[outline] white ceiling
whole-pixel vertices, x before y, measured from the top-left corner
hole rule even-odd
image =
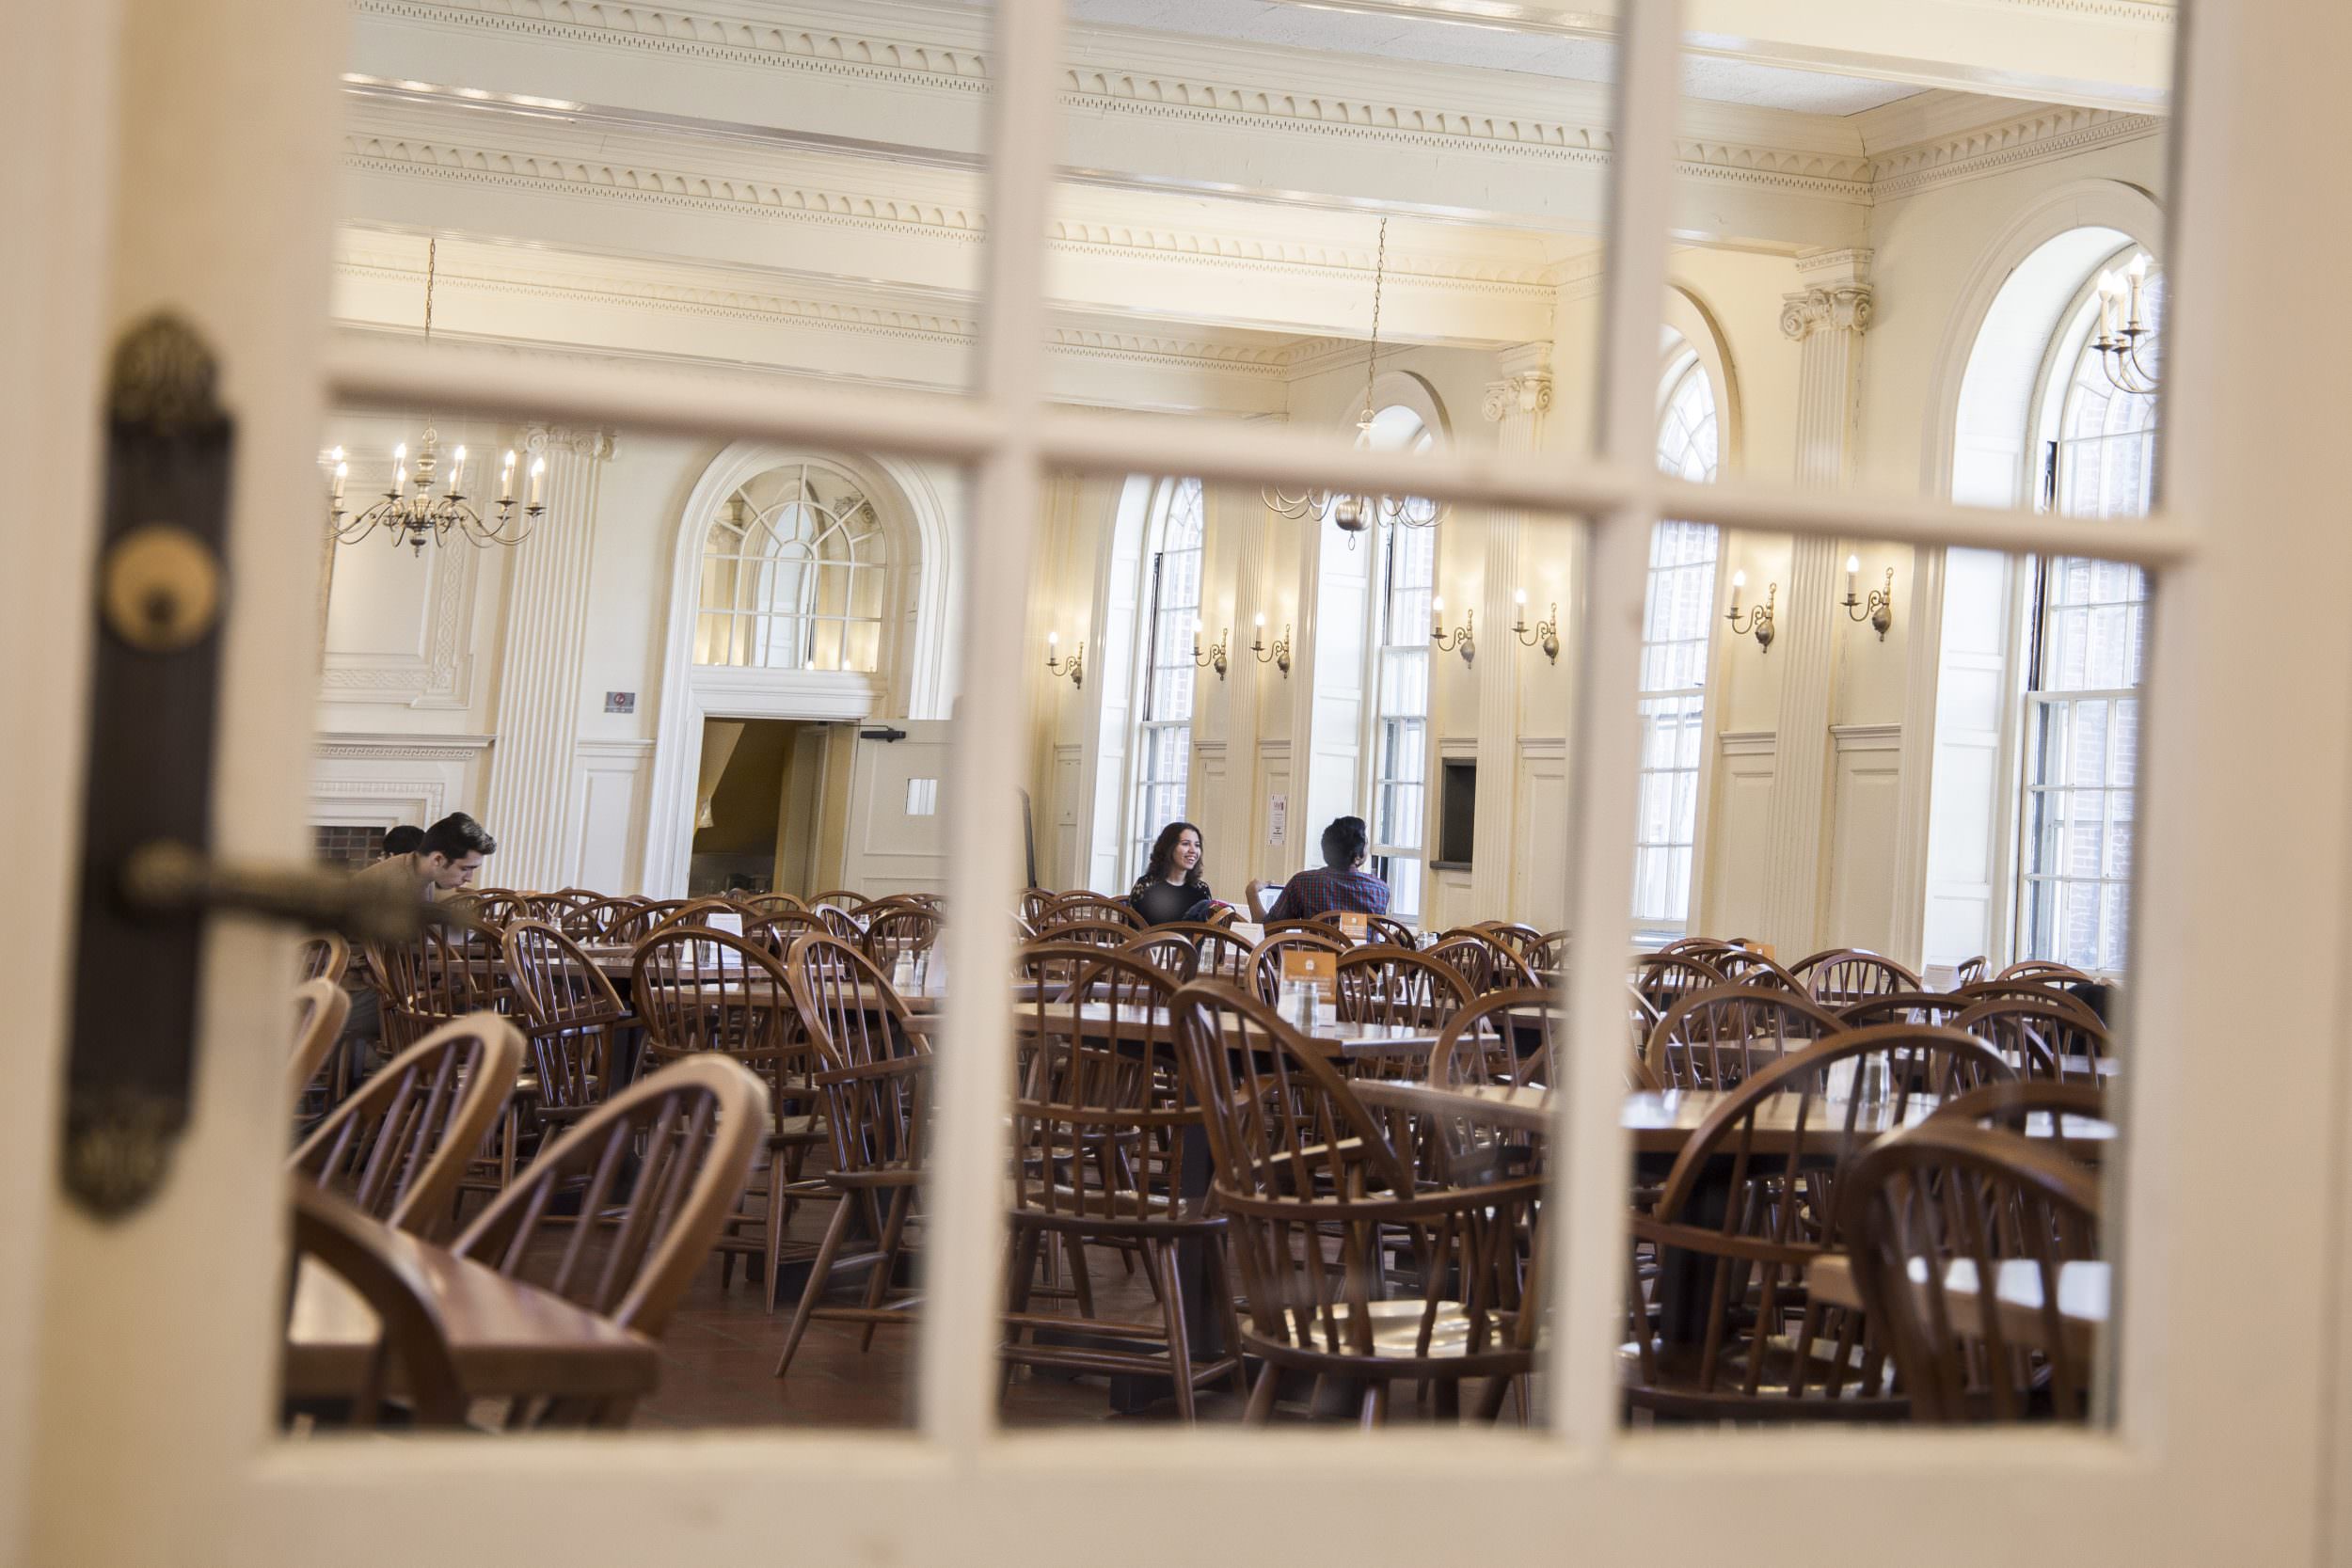
[[[1511,71],[1588,83],[1606,83],[1614,76],[1613,46],[1592,39],[1392,13],[1371,14],[1333,8],[1301,0],[1070,0],[1070,14],[1078,24],[1123,27],[1367,56]],[[1910,96],[1919,89],[1913,86],[1725,59],[1692,57],[1683,67],[1685,93],[1708,101],[1834,116],[1853,114]]]

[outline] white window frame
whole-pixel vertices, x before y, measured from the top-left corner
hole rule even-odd
[[[1545,1424],[1534,1433],[1406,1430],[1371,1438],[996,1432],[1003,1103],[1010,1020],[987,987],[960,990],[945,1017],[914,1439],[808,1431],[516,1442],[276,1445],[265,1407],[278,1317],[282,1135],[270,1053],[292,937],[225,923],[211,942],[196,1118],[153,1212],[101,1227],[56,1196],[54,1074],[24,1073],[0,1155],[12,1226],[0,1227],[0,1345],[17,1380],[0,1378],[8,1494],[40,1561],[167,1560],[199,1529],[256,1564],[308,1562],[331,1539],[353,1563],[408,1563],[449,1551],[614,1565],[774,1547],[822,1560],[948,1560],[1050,1520],[1062,1537],[1232,1560],[1298,1538],[1374,1568],[1479,1551],[1542,1561],[1753,1553],[1760,1532],[1823,1563],[1882,1561],[1892,1541],[2121,1568],[2151,1559],[2312,1562],[2343,1549],[2352,1386],[2338,1303],[2352,1276],[2328,1202],[2350,1202],[2338,1009],[2352,938],[2342,892],[2352,717],[2275,677],[2352,657],[2334,602],[2352,562],[2322,476],[2276,460],[2340,436],[2333,338],[2301,329],[2352,240],[2352,211],[2293,153],[2332,134],[2334,63],[2352,52],[2352,20],[2327,7],[2204,6],[2183,49],[2192,82],[2175,124],[2172,373],[2214,394],[2165,443],[2164,510],[2126,525],[1971,509],[1899,488],[1846,495],[1669,482],[1652,472],[1655,316],[1676,194],[1679,7],[1625,9],[1597,453],[1376,455],[1309,432],[1252,427],[1204,446],[1188,421],[1106,421],[1045,402],[1043,301],[1051,168],[1062,142],[1060,8],[1047,0],[997,5],[982,384],[972,400],[781,383],[750,396],[632,366],[572,368],[458,347],[323,341],[325,224],[313,180],[252,177],[289,149],[322,149],[343,31],[308,0],[265,0],[164,27],[191,0],[100,0],[56,12],[54,49],[21,53],[3,116],[20,143],[56,150],[0,175],[16,209],[45,214],[4,261],[40,399],[0,425],[9,472],[26,476],[38,581],[0,634],[45,734],[78,724],[100,472],[93,423],[103,340],[167,303],[219,340],[243,422],[230,522],[239,613],[227,624],[219,852],[296,859],[310,747],[308,670],[283,654],[284,629],[315,612],[316,551],[284,548],[284,520],[312,507],[319,400],[919,452],[970,467],[990,539],[966,581],[967,606],[1022,603],[1042,479],[1057,472],[1198,472],[1211,483],[1384,486],[1590,519],[1570,925],[1615,931],[1629,903],[1639,604],[1650,526],[1662,515],[1798,534],[2122,558],[2166,575],[2153,639],[2131,1037],[2130,1135],[2110,1184],[2127,1244],[2111,1433],[1618,1432],[1615,1348],[1622,1294],[1622,1050],[1575,1052],[1558,1098],[1552,1357]],[[972,680],[962,694],[950,901],[986,911],[1019,883],[1020,835],[1005,832],[1026,757],[1027,682]],[[22,1037],[61,1050],[72,844],[34,834],[4,933],[32,986]],[[2262,1075],[2214,1044],[2244,1027],[2242,987],[2210,978],[2211,945],[2259,927],[2298,933],[2298,986],[2274,996]],[[48,747],[14,748],[4,802],[24,820],[69,821],[73,782]],[[1622,981],[1610,964],[1572,970],[1569,1020],[1581,1038],[1622,1040]],[[964,667],[1011,670],[1029,656],[1015,613],[961,618]],[[960,974],[1002,972],[1010,923],[975,918],[947,936]],[[2247,768],[2244,749],[2292,726],[2305,768]],[[1172,1464],[1200,1505],[1156,1537],[1134,1522],[1167,1516]],[[2258,1355],[2241,1351],[2256,1272],[2267,1309]],[[2237,1177],[2259,1146],[2271,1197],[2249,1204]],[[73,1413],[36,1445],[37,1409]],[[2242,836],[2226,854],[2205,846],[2215,822]]]
[[[1667,521],[1653,531],[1645,594],[1641,674],[1636,705],[1645,718],[1637,801],[1645,798],[1655,779],[1688,779],[1688,806],[1672,805],[1661,836],[1652,837],[1647,812],[1636,809],[1633,927],[1636,945],[1656,946],[1687,933],[1698,895],[1699,837],[1711,738],[1708,724],[1716,628],[1714,590],[1722,561],[1722,531],[1706,524]],[[1657,458],[1663,468],[1665,427],[1686,388],[1696,383],[1709,398],[1713,450],[1697,483],[1712,483],[1721,471],[1725,434],[1726,391],[1718,386],[1698,348],[1669,328],[1678,347],[1670,352],[1660,385]],[[1673,578],[1687,575],[1703,578],[1708,591],[1696,638],[1656,639],[1661,592]],[[1653,705],[1697,704],[1688,717],[1696,733],[1695,755],[1688,762],[1658,762],[1653,758],[1647,722]],[[1656,856],[1663,856],[1670,870],[1676,849],[1682,851],[1681,917],[1644,911],[1639,902],[1645,874]],[[1697,644],[1697,683],[1651,686],[1652,653],[1667,641]],[[1706,557],[1661,565],[1659,554],[1677,528],[1702,531],[1708,546]]]
[[[1204,488],[1197,479],[1164,480],[1156,486],[1149,543],[1142,558],[1129,755],[1132,759],[1124,840],[1134,877],[1144,875],[1152,843],[1166,823],[1184,816],[1190,803],[1191,736],[1199,698],[1198,669],[1192,670],[1181,713],[1161,714],[1155,710],[1160,669],[1190,664],[1192,635],[1197,630],[1205,582],[1206,515]],[[1186,607],[1191,618],[1176,637],[1173,655],[1161,644],[1171,629],[1163,626],[1167,558],[1173,552],[1195,556],[1192,602]],[[1194,511],[1193,543],[1185,552],[1169,551],[1168,532],[1188,487]],[[1150,770],[1155,735],[1177,736],[1178,772],[1172,779],[1155,777]],[[1153,793],[1173,787],[1175,798],[1173,811],[1154,811]]]
[[[1368,827],[1368,867],[1391,887],[1391,914],[1419,928],[1427,913],[1430,822],[1435,784],[1429,776],[1435,757],[1430,708],[1437,673],[1428,622],[1418,616],[1395,616],[1393,578],[1398,546],[1406,531],[1395,526],[1375,525],[1378,555],[1368,590],[1372,601],[1367,650],[1364,797],[1359,808]],[[1409,822],[1415,837],[1408,843],[1400,835],[1382,836],[1384,792],[1398,788],[1418,788],[1421,810]],[[1386,706],[1389,670],[1415,663],[1421,665],[1422,704],[1417,710]],[[1390,773],[1395,743],[1418,735],[1421,776],[1416,779]],[[1426,531],[1430,546],[1430,594],[1436,596],[1442,526]],[[1435,436],[1424,428],[1417,433],[1408,450],[1427,450]]]
[[[871,499],[856,490],[853,478],[821,462],[804,458],[748,476],[705,520],[694,613],[694,664],[698,667],[767,671],[839,671],[872,675],[883,667],[891,598],[889,535]],[[778,533],[774,518],[790,508],[821,518],[805,559],[780,561],[773,548],[758,553],[750,547],[755,532],[773,546],[792,543]],[[787,468],[797,469],[797,493],[762,512],[746,505],[744,490]],[[778,610],[762,597],[769,575],[787,570],[797,573],[792,606]],[[843,511],[810,485],[812,469],[856,495],[856,503]],[[838,533],[851,553],[833,560],[816,553],[829,536]],[[710,597],[714,570],[727,579],[726,603],[713,603]],[[869,629],[867,657],[858,662],[852,651],[859,628]],[[715,548],[722,529],[732,527],[738,537],[732,552]],[[703,657],[716,626],[725,657]],[[830,585],[837,581],[841,609],[821,609]],[[862,595],[872,605],[871,614],[856,611]],[[744,578],[755,573],[757,589],[747,588]],[[832,662],[823,662],[826,641],[831,643]]]

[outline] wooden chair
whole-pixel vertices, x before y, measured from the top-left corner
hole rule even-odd
[[[744,929],[745,940],[759,945],[780,960],[786,958],[800,937],[810,934],[834,934],[822,914],[805,910],[792,910],[747,917]]]
[[[2108,1119],[2103,1085],[2049,1079],[2022,1079],[1987,1085],[1940,1103],[1930,1120],[1949,1119],[2025,1134],[2035,1118],[2050,1117],[2047,1138],[2037,1138],[2089,1169],[2103,1164],[2106,1140],[2097,1136],[2069,1136],[2067,1117],[2105,1123]]]
[[[1979,981],[1958,988],[1950,994],[1971,1006],[1987,1001],[2021,1000],[2045,1002],[2055,999],[2061,1004],[2072,1004],[2090,1014],[2089,1006],[2059,985],[2030,977]],[[2098,1015],[2090,1013],[2094,1022]]]
[[[1281,886],[1252,879],[1247,883],[1245,894],[1246,905],[1252,922],[1263,924],[1280,895]]]
[[[2098,1064],[2110,1053],[2109,1035],[2086,1006],[2060,992],[2043,999],[1991,999],[1976,1003],[1952,1020],[1952,1026],[1988,1040],[2022,1077],[2098,1083]]]
[[[637,1025],[609,977],[588,958],[575,941],[546,922],[528,921],[509,927],[501,956],[536,1069],[511,1111],[501,1158],[501,1189],[512,1180],[523,1115],[529,1114],[543,1144],[552,1131],[581,1118],[610,1096],[621,1071],[620,1035]]]
[[[2075,1424],[2088,1419],[2095,1356],[2060,1321],[2061,1271],[2066,1263],[2098,1257],[2098,1192],[2095,1179],[2054,1148],[2017,1134],[1939,1117],[1879,1142],[1851,1166],[1841,1196],[1841,1217],[1858,1292],[1898,1367],[1915,1419],[1931,1423],[2016,1421],[2039,1415]],[[1994,1281],[2013,1263],[2023,1264],[2039,1289],[2041,1310],[2022,1309],[2026,1323],[1949,1288],[1951,1269],[1969,1264],[1975,1281]]]
[[[834,904],[817,904],[813,910],[820,918],[829,935],[862,949],[865,934],[865,922],[857,912],[845,910]]]
[[[323,976],[306,980],[294,990],[296,1020],[287,1068],[287,1101],[299,1112],[340,1039],[351,1007],[350,996],[340,985]]]
[[[602,942],[612,945],[632,945],[686,906],[687,901],[679,899],[658,899],[639,904],[616,920],[602,933]]]
[[[453,1219],[460,1180],[474,1151],[484,1143],[513,1093],[524,1049],[520,1034],[504,1020],[484,1012],[445,1024],[399,1054],[327,1115],[289,1158],[288,1170],[318,1186],[344,1193],[360,1210],[392,1227],[433,1240],[446,1234]]]
[[[548,1148],[462,1234],[452,1250],[659,1339],[747,1180],[767,1114],[764,1087],[742,1065],[706,1052],[672,1064],[607,1100]],[[508,1425],[625,1425],[630,1401],[556,1399],[514,1405]],[[581,1185],[578,1224],[567,1224],[550,1212],[559,1187]]]
[[[1279,1000],[1283,952],[1299,948],[1312,949],[1337,956],[1349,950],[1336,934],[1325,929],[1295,926],[1279,932],[1270,932],[1250,951],[1247,970],[1249,987],[1258,997],[1271,1006]]]
[[[750,895],[742,901],[747,911],[763,916],[778,913],[804,911],[805,907],[798,897],[787,893],[771,891]]]
[[[1627,1403],[1663,1417],[1692,1419],[1893,1418],[1905,1408],[1861,1314],[1819,1304],[1805,1291],[1806,1267],[1841,1248],[1834,1203],[1844,1171],[1870,1142],[1877,1124],[1901,1126],[1918,1095],[1942,1098],[2013,1075],[1986,1043],[1955,1030],[1888,1025],[1836,1034],[1760,1068],[1715,1106],[1675,1160],[1651,1213],[1634,1212],[1628,1285],[1629,1342],[1620,1360]],[[1874,1076],[1887,1086],[1866,1125],[1863,1097],[1832,1098],[1840,1084]],[[1644,1298],[1641,1253],[1655,1254],[1654,1301]]]
[[[1174,922],[1152,929],[1148,936],[1152,942],[1177,936],[1189,943],[1194,953],[1194,970],[1184,977],[1220,977],[1237,985],[1247,985],[1252,945],[1224,925],[1202,922]],[[1141,948],[1147,939],[1139,938],[1127,945]]]
[[[1422,1184],[1335,1069],[1257,998],[1217,982],[1193,982],[1171,999],[1175,1033],[1206,1113],[1214,1208],[1227,1214],[1241,1290],[1248,1304],[1237,1348],[1263,1362],[1244,1417],[1253,1425],[1269,1420],[1286,1370],[1355,1390],[1363,1424],[1384,1423],[1396,1383],[1430,1387],[1440,1415],[1459,1412],[1465,1379],[1490,1380],[1475,1413],[1491,1418],[1505,1387],[1532,1372],[1541,1266],[1533,1259],[1543,1180],[1533,1176],[1464,1186]],[[1411,1284],[1402,1283],[1383,1263],[1391,1254],[1410,1259]]]
[[[516,890],[499,889],[480,889],[475,892],[470,912],[475,919],[493,928],[501,929],[515,919],[530,917],[529,895]]]
[[[714,917],[725,917],[739,926],[747,919],[743,907],[723,897],[711,896],[685,900],[646,929],[640,941],[668,929],[682,927],[710,930]]]
[[[1661,957],[1692,957],[1713,967],[1720,967],[1718,960],[1722,956],[1747,951],[1740,944],[1720,939],[1702,937],[1685,937],[1666,943],[1657,951]]]
[[[1039,928],[1033,940],[1040,942],[1082,942],[1106,948],[1122,947],[1141,933],[1136,925],[1109,921],[1070,920],[1057,922]]]
[[[766,1309],[774,1312],[780,1265],[787,1256],[783,1233],[800,1200],[830,1196],[833,1189],[802,1175],[807,1153],[825,1140],[811,1076],[815,1057],[781,961],[755,942],[720,931],[673,927],[656,932],[638,947],[632,959],[632,993],[644,1032],[647,1070],[701,1053],[721,1053],[752,1072],[765,1087],[770,1124],[742,1199],[760,1198],[760,1212],[731,1219],[714,1244],[723,1259],[723,1286],[731,1281],[737,1256],[761,1259]],[[758,1225],[756,1236],[739,1235],[738,1225]]]
[[[386,1050],[396,1053],[410,1046],[442,1025],[479,1010],[501,1011],[510,1002],[502,971],[498,970],[500,932],[460,913],[429,923],[415,942],[370,945],[367,950],[371,981],[379,992],[381,1034]]]
[[[1857,1028],[1896,1022],[1946,1025],[1971,1005],[1967,999],[1946,993],[1902,990],[1867,997],[1835,1009],[1845,1027]]]
[[[1955,985],[1965,985],[1983,980],[1989,976],[1989,958],[1982,954],[1963,960],[1955,969]]]
[[[1801,980],[1813,999],[1835,1010],[1872,997],[1899,992],[1919,992],[1926,989],[1920,979],[1904,966],[1879,955],[1857,949],[1835,949],[1814,954],[1791,966],[1789,972]]]
[[[2010,964],[1992,977],[1996,980],[2011,980],[2029,979],[2055,987],[2090,982],[2094,977],[2079,968],[2050,960],[2028,959]]]
[[[930,950],[936,942],[944,923],[937,911],[922,905],[907,904],[867,911],[867,922],[861,948],[884,974],[892,973],[898,958]]]
[[[569,904],[552,923],[567,936],[578,942],[607,941],[606,933],[640,907],[641,901],[625,897],[611,897]]]
[[[1379,914],[1368,914],[1366,918],[1367,942],[1383,942],[1409,949],[1418,946],[1416,934],[1409,926],[1391,916]]]
[[[1629,981],[1627,986],[1627,1015],[1631,1045],[1628,1072],[1628,1088],[1631,1090],[1658,1092],[1665,1088],[1665,1084],[1647,1064],[1648,1042],[1663,1012]]]
[[[1337,1015],[1343,1022],[1440,1028],[1475,998],[1456,969],[1429,955],[1382,942],[1342,952],[1336,963]]]
[[[909,1245],[909,1227],[922,1224],[916,1207],[926,1172],[931,1080],[929,1042],[910,1029],[906,1008],[882,974],[853,945],[834,938],[809,936],[796,943],[787,972],[791,993],[819,1060],[814,1082],[823,1094],[834,1164],[824,1180],[841,1196],[796,1307],[774,1375],[785,1376],[812,1320],[818,1317],[864,1323],[861,1350],[868,1349],[882,1322],[905,1323],[921,1297],[912,1293],[890,1299],[894,1272]],[[858,1267],[870,1271],[864,1302],[854,1307],[820,1305],[835,1269]],[[863,1213],[873,1250],[845,1259],[841,1251],[852,1223]]]
[[[1728,984],[1687,994],[1665,1009],[1648,1041],[1644,1059],[1653,1074],[1669,1088],[1727,1089],[1755,1075],[1758,1070],[1846,1027],[1835,1014],[1790,992]]]
[[[1638,956],[1633,961],[1630,978],[1637,990],[1661,1013],[1683,995],[1724,984],[1725,976],[1705,959],[1671,955],[1652,954]]]
[[[1521,955],[1530,967],[1540,974],[1562,970],[1566,966],[1569,945],[1569,933],[1564,929],[1544,934],[1527,947]]]
[[[1446,937],[1425,951],[1427,957],[1454,968],[1475,996],[1501,990],[1525,989],[1538,984],[1535,974],[1509,945],[1492,932],[1480,928],[1470,928]]]
[[[1184,934],[1154,927],[1138,934],[1127,942],[1110,950],[1136,958],[1167,976],[1172,986],[1195,978],[1199,964],[1199,955],[1192,941]]]
[[[366,1304],[381,1326],[381,1334],[358,1393],[330,1411],[310,1401],[302,1402],[298,1411],[319,1424],[358,1429],[376,1427],[383,1419],[389,1391],[397,1383],[405,1430],[463,1428],[469,1403],[458,1379],[434,1288],[409,1259],[389,1243],[386,1228],[342,1199],[304,1180],[290,1182],[293,1265],[297,1278],[306,1260],[341,1279]]]
[[[1058,895],[1049,890],[1033,886],[1023,890],[1015,906],[1018,917],[1033,929]]]
[[[1131,950],[1089,950],[1063,998],[1038,997],[1021,1008],[1024,1057],[1016,1092],[1009,1217],[1011,1243],[1004,1356],[1007,1379],[1018,1365],[1168,1377],[1180,1419],[1193,1421],[1197,1387],[1230,1376],[1236,1393],[1247,1393],[1232,1293],[1223,1275],[1222,1237],[1227,1220],[1184,1195],[1188,1133],[1202,1123],[1199,1100],[1170,1053],[1167,1033],[1149,1020],[1168,1006],[1180,981]],[[1160,1307],[1158,1323],[1106,1320],[1096,1314],[1084,1247],[1089,1243],[1140,1251]],[[1224,1354],[1197,1359],[1188,1342],[1175,1248],[1187,1242],[1201,1247],[1211,1305],[1223,1316]],[[1031,1310],[1041,1249],[1055,1239],[1069,1247],[1078,1316]],[[1081,1008],[1097,1002],[1110,1004],[1109,1018],[1099,1022],[1082,1018]],[[1089,1344],[1075,1347],[1060,1338],[1080,1323]]]
[[[852,913],[869,901],[865,895],[850,890],[831,890],[815,895],[805,902],[811,910],[828,907]]]
[[[1565,1037],[1565,1011],[1557,990],[1546,986],[1492,990],[1453,1016],[1430,1054],[1425,1071],[1431,1084],[1448,1087],[1498,1086],[1535,1088],[1549,1093],[1553,1085],[1555,1049]],[[1432,1116],[1434,1139],[1424,1141],[1440,1155],[1439,1178],[1460,1184],[1539,1170],[1543,1140],[1528,1133],[1501,1131],[1480,1117]],[[1391,1117],[1391,1147],[1397,1145]]]
[[[1062,896],[1049,905],[1039,922],[1041,931],[1050,927],[1077,922],[1104,923],[1123,926],[1134,931],[1142,929],[1142,921],[1123,900],[1094,893],[1082,893]]]
[[[1802,996],[1810,995],[1804,982],[1771,958],[1751,949],[1736,948],[1718,956],[1712,964],[1728,982],[1770,990],[1783,990]]]
[[[301,946],[298,967],[303,981],[325,978],[340,987],[347,971],[350,954],[348,942],[342,934],[332,931],[316,933],[305,939]]]
[[[1545,936],[1533,927],[1522,923],[1499,921],[1479,922],[1473,928],[1490,933],[1523,961],[1531,950],[1545,941]]]

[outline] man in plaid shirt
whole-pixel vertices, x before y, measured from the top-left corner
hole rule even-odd
[[[1323,832],[1321,846],[1326,866],[1303,871],[1289,879],[1266,918],[1270,921],[1306,919],[1333,911],[1386,915],[1391,895],[1387,884],[1361,868],[1367,854],[1369,836],[1364,819],[1351,816],[1335,819]]]

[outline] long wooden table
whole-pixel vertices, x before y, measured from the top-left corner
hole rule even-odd
[[[1428,1114],[1466,1117],[1510,1130],[1543,1132],[1553,1123],[1550,1091],[1534,1086],[1444,1085],[1424,1082],[1366,1082],[1350,1085],[1366,1104]],[[1732,1090],[1672,1090],[1627,1094],[1619,1117],[1639,1154],[1677,1156]],[[1774,1096],[1758,1107],[1752,1151],[1765,1155],[1786,1155],[1798,1146],[1797,1096]],[[1915,1095],[1897,1122],[1893,1100],[1856,1108],[1852,1132],[1857,1138],[1874,1138],[1899,1126],[1915,1125],[1934,1112],[1935,1101]],[[1804,1144],[1815,1148],[1845,1135],[1848,1102],[1816,1098],[1807,1118]],[[2107,1121],[2069,1116],[2064,1118],[2063,1136],[2067,1142],[2096,1143],[2113,1139],[2117,1130]],[[2047,1136],[2052,1132],[2047,1113],[2037,1113],[2027,1120],[2027,1135]]]
[[[2057,1281],[2058,1333],[2068,1354],[2079,1359],[2092,1354],[2097,1335],[2110,1320],[2112,1268],[2106,1261],[2081,1260],[2059,1263]],[[2000,1332],[2006,1344],[2048,1352],[2059,1347],[2052,1345],[2040,1266],[2031,1259],[2000,1260],[1995,1273],[1994,1300]],[[1972,1338],[1983,1338],[1981,1288],[1973,1260],[1963,1259],[1947,1261],[1944,1277],[1946,1309],[1954,1331]],[[1859,1309],[1864,1305],[1848,1257],[1840,1255],[1818,1259],[1807,1268],[1807,1286],[1815,1301]],[[1915,1290],[1925,1291],[1927,1259],[1915,1258],[1908,1268]]]
[[[458,1379],[469,1397],[630,1397],[651,1392],[659,1378],[655,1341],[546,1291],[507,1278],[488,1267],[407,1235],[392,1232],[387,1244],[422,1275],[438,1307]],[[358,1394],[366,1379],[380,1338],[380,1323],[364,1299],[337,1275],[306,1258],[296,1283],[282,1359],[282,1391],[289,1398],[331,1398]]]
[[[1426,1056],[1440,1036],[1438,1027],[1421,1025],[1387,1025],[1338,1021],[1326,1010],[1320,1013],[1312,1032],[1307,1037],[1332,1059],[1409,1055]],[[1167,1009],[1121,1006],[1116,1015],[1121,1037],[1168,1044],[1174,1042],[1170,1016]],[[1080,1026],[1107,1035],[1114,1022],[1110,1004],[1087,1002],[1075,1009]],[[1036,1033],[1041,1014],[1036,1006],[1016,1007],[1013,1015],[1016,1033]],[[1065,1027],[1073,1013],[1066,1004],[1048,1004],[1043,1016],[1049,1027]]]

